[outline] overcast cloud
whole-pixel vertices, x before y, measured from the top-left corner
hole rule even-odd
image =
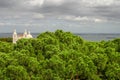
[[[120,31],[120,0],[0,0],[0,32],[12,32],[15,27],[19,32],[21,32],[26,28],[31,30],[31,32],[42,32],[48,30],[53,31],[57,29],[62,29],[67,31],[78,32],[82,33],[81,32],[93,33],[97,32],[102,33],[119,33]]]

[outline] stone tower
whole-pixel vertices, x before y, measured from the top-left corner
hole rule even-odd
[[[13,35],[13,43],[16,43],[17,39],[18,39],[17,36],[16,30],[14,30]]]
[[[23,35],[23,38],[27,38],[27,30],[25,28],[25,31]]]

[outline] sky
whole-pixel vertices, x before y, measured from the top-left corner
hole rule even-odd
[[[17,31],[18,32],[24,32],[25,29],[27,29],[31,31],[33,33],[39,33],[47,31],[54,31],[58,29],[61,29],[65,31],[70,31],[74,33],[120,33],[120,0],[0,0],[0,33],[6,33],[13,32],[15,28]]]

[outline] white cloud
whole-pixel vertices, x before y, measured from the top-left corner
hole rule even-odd
[[[26,4],[34,6],[38,5],[36,6],[42,6],[44,4],[44,0],[30,0],[26,1]]]
[[[83,0],[81,1],[87,5],[85,6],[108,6],[114,4],[114,0]]]
[[[15,25],[15,23],[7,22],[0,22],[0,26],[6,26],[11,25]]]
[[[11,20],[15,19],[19,19],[23,16],[22,15],[14,14],[16,15],[12,15],[2,16],[2,19],[13,19]]]
[[[101,17],[101,18],[94,17],[82,16],[84,17],[78,16],[66,15],[68,16],[62,16],[58,17],[58,19],[62,19],[67,20],[75,21],[88,22],[93,22],[98,23],[103,22],[107,22],[107,19],[105,19]]]
[[[108,22],[108,20],[106,19],[102,19],[97,18],[93,20],[95,21],[93,22],[99,23]]]
[[[58,19],[63,19],[68,20],[72,20],[75,16],[68,15],[66,16],[59,16]]]
[[[103,22],[103,20],[101,19],[97,19],[97,18],[93,20],[96,22]]]
[[[88,17],[84,16],[84,17],[77,16],[79,17],[75,17],[74,20],[79,21],[88,21],[89,20]]]
[[[13,18],[17,18],[17,19],[22,17],[18,15],[14,15],[16,16],[13,16]]]
[[[35,15],[34,13],[32,17],[38,19],[45,18],[45,16],[44,15],[39,13],[35,13]]]
[[[0,21],[0,26],[4,26],[5,24],[1,22]]]
[[[54,5],[58,6],[64,3],[64,0],[46,0],[46,3],[49,3],[49,5]]]

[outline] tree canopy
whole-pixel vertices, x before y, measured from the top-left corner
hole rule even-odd
[[[37,38],[26,39],[22,39],[18,40],[16,44],[12,44],[14,43],[0,41],[0,80],[73,80],[77,79],[84,80],[120,80],[120,40],[119,38],[117,39],[106,41],[95,42],[87,41],[78,36],[75,35],[70,32],[65,32],[61,30],[58,30],[54,32],[45,32],[38,35]]]

